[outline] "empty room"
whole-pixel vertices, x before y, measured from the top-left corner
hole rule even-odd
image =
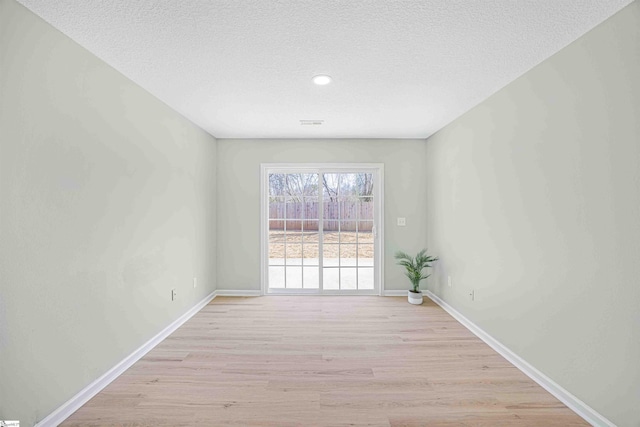
[[[341,0],[56,1],[0,0],[0,426],[376,426],[640,426],[640,47],[640,0],[551,1]]]

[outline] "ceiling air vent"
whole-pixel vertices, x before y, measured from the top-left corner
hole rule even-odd
[[[323,125],[324,121],[325,120],[300,120],[300,124],[304,126],[316,126]]]

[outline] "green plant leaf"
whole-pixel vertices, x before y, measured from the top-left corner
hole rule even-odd
[[[405,267],[405,274],[411,282],[414,291],[418,291],[419,287],[420,281],[424,280],[430,276],[430,274],[424,275],[422,271],[426,268],[431,268],[431,263],[437,261],[438,257],[431,256],[427,255],[427,249],[423,249],[416,254],[415,258],[402,251],[397,251],[394,255],[398,265]]]

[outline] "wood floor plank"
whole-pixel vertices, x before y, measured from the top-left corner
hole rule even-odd
[[[361,426],[384,427],[454,426],[584,426],[588,424],[481,341],[430,300],[421,306],[413,306],[400,297],[301,297],[279,296],[247,298],[218,297],[69,418],[63,426],[287,426],[324,427]]]

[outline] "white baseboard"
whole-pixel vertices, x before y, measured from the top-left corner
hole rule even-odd
[[[422,291],[431,299],[459,322],[530,378],[554,396],[586,421],[595,426],[617,427],[613,423],[582,401],[541,372],[490,335],[443,300],[431,291]]]
[[[228,290],[220,289],[215,291],[217,296],[249,297],[261,296],[262,294],[260,290]],[[280,292],[276,290],[267,295],[301,295],[320,296],[327,295],[326,293],[321,295],[316,295],[317,290],[308,290],[310,292],[305,292],[306,290],[302,290],[298,293],[294,294],[287,292]],[[387,290],[382,292],[382,296],[407,296],[407,290]],[[345,295],[348,294],[348,291],[343,291],[335,294]],[[364,295],[361,293],[353,293],[353,295]],[[377,293],[373,293],[370,295],[377,295]]]
[[[250,297],[261,296],[262,294],[260,290],[220,290],[220,289],[215,291],[216,296],[225,296],[246,297]]]
[[[216,297],[216,292],[214,291],[140,347],[100,377],[94,381],[35,425],[34,427],[53,427],[57,426],[70,416],[89,400],[102,390],[147,353],[182,325]]]
[[[407,297],[408,293],[407,292],[409,291],[405,290],[384,290],[382,293],[383,296],[403,296]]]

